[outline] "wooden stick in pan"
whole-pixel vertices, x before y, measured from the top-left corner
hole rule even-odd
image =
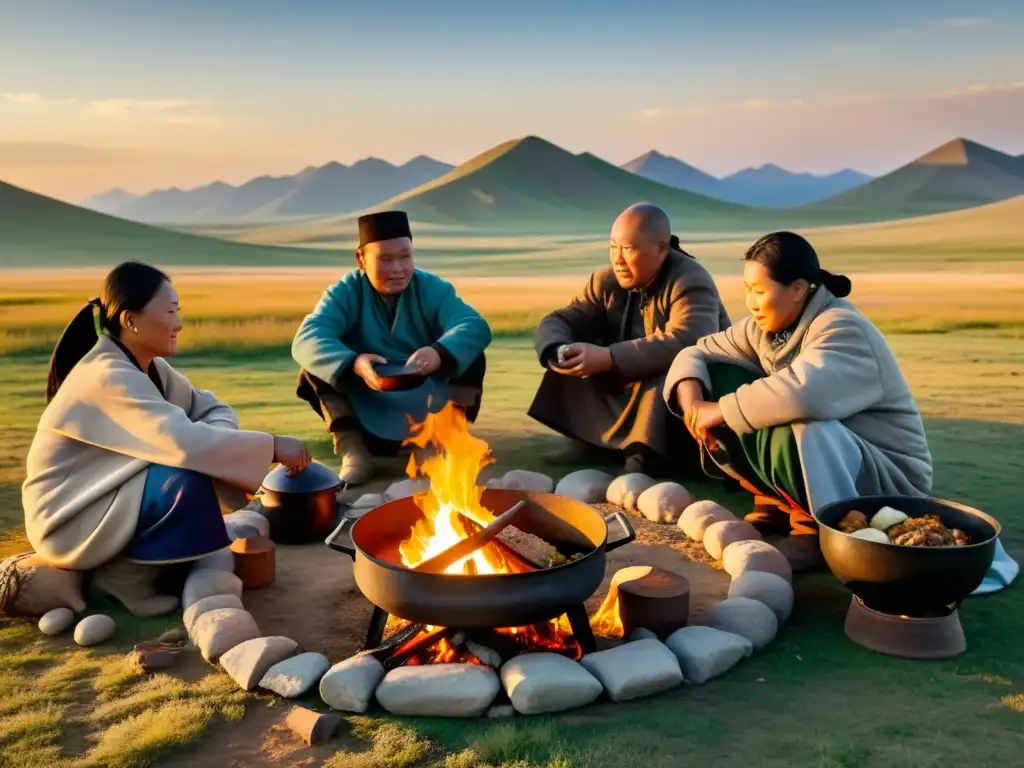
[[[519,513],[526,508],[526,501],[520,501],[489,524],[470,536],[461,540],[448,549],[412,569],[419,572],[440,574],[456,562],[470,555],[488,543],[507,526],[511,524]]]

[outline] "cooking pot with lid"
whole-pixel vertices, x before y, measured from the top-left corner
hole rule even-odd
[[[290,475],[286,466],[279,465],[266,476],[258,493],[263,507],[263,515],[268,519],[270,527],[270,537],[275,543],[290,544],[300,544],[321,541],[336,528],[339,509],[337,495],[341,488],[341,481],[337,474],[321,463],[312,461],[305,470],[296,475]]]

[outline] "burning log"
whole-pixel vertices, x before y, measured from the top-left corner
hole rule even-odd
[[[519,513],[527,507],[525,501],[520,501],[489,524],[468,537],[461,540],[434,557],[416,566],[414,570],[429,573],[443,573],[451,566],[460,560],[467,557],[488,543],[512,522]]]
[[[385,670],[389,671],[401,666],[422,651],[427,650],[436,643],[449,637],[455,630],[451,628],[436,628],[430,631],[422,631],[416,636],[402,644],[388,657],[381,662]]]
[[[424,630],[424,624],[411,624],[397,631],[392,635],[378,647],[367,651],[371,655],[379,661],[383,662],[386,659],[398,648],[418,635]]]

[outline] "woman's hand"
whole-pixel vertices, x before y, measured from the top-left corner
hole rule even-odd
[[[678,404],[680,411],[685,414],[689,411],[694,403],[702,400],[703,396],[701,383],[695,379],[687,379],[680,382],[677,386],[675,391]]]
[[[310,453],[301,441],[295,438],[286,436],[274,436],[274,460],[288,468],[288,474],[292,476],[299,474],[307,468],[312,459]]]
[[[693,402],[685,413],[684,422],[688,431],[697,441],[705,438],[707,431],[723,424],[725,420],[720,407],[718,403],[698,400]]]

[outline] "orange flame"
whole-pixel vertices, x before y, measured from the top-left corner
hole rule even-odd
[[[403,564],[411,568],[440,554],[470,534],[460,518],[460,514],[482,526],[486,526],[495,519],[494,513],[483,507],[480,501],[484,489],[476,483],[482,468],[495,461],[486,442],[469,434],[465,412],[449,402],[438,414],[428,414],[423,424],[414,426],[414,434],[405,442],[422,449],[432,445],[437,453],[427,458],[417,467],[415,455],[410,456],[407,473],[412,478],[420,474],[430,479],[429,491],[416,496],[416,501],[425,515],[415,525],[409,537],[399,545],[399,551]],[[513,571],[499,550],[489,545],[454,563],[444,571],[448,574],[492,574]]]

